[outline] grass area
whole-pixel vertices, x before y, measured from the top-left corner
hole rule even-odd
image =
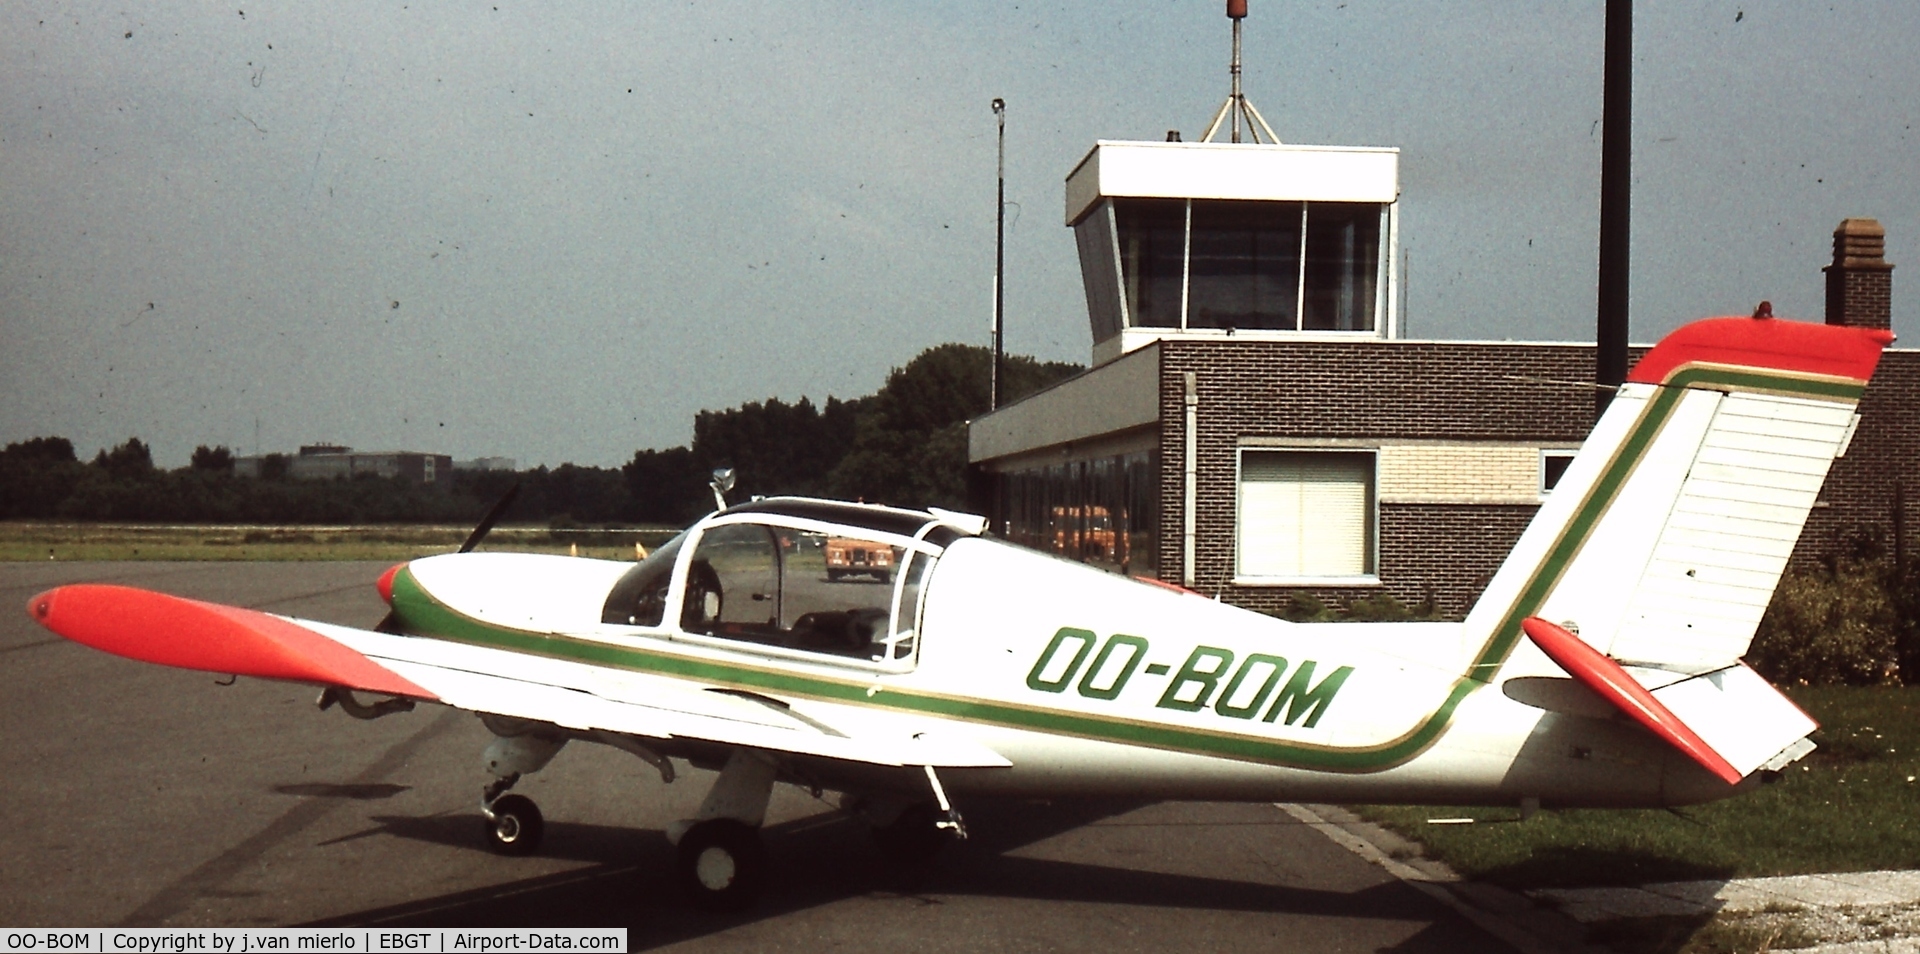
[[[1677,810],[1577,810],[1542,812],[1522,823],[1516,809],[1449,810],[1426,807],[1364,807],[1356,812],[1426,846],[1427,852],[1469,877],[1517,888],[1608,885],[1808,873],[1920,868],[1920,687],[1821,687],[1791,690],[1789,694],[1824,727],[1812,737],[1820,748],[1760,790],[1719,802]],[[1429,817],[1476,817],[1475,825],[1431,825]]]
[[[229,561],[404,560],[457,550],[472,528],[449,526],[213,526],[209,527],[114,524],[0,522],[0,561],[95,561],[110,560]],[[636,541],[650,550],[674,536],[678,529],[572,530],[504,526],[493,529],[482,549],[551,553],[576,553],[581,557],[634,560]]]
[[[1712,915],[1707,916],[1657,917],[1604,922],[1593,926],[1586,940],[1623,954],[1738,954],[1803,949],[1822,942],[1817,934],[1793,922],[1791,916],[1745,915]]]

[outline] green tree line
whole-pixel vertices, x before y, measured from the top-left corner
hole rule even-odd
[[[288,455],[265,455],[258,479],[235,478],[229,448],[199,446],[185,469],[157,469],[148,445],[135,436],[83,463],[65,437],[38,437],[0,449],[0,518],[237,523],[472,523],[517,482],[522,489],[507,519],[559,525],[686,524],[713,507],[706,480],[716,467],[734,467],[739,477],[733,500],[755,495],[806,494],[915,506],[964,506],[967,420],[988,410],[990,353],[984,348],[949,343],[929,349],[893,372],[875,394],[816,405],[804,396],[792,404],[774,398],[696,415],[691,443],[666,449],[642,449],[618,469],[565,464],[522,471],[459,471],[433,484],[367,475],[331,480],[290,480]],[[1017,398],[1080,371],[1077,365],[1009,355],[1004,392]]]

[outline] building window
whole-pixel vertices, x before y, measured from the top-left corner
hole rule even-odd
[[[1116,204],[1114,208],[1120,243],[1121,275],[1129,325],[1136,327],[1180,327],[1186,277],[1187,203],[1177,199],[1138,199]]]
[[[1303,203],[1196,200],[1192,202],[1192,286],[1187,318],[1187,327],[1259,330],[1297,330]]]
[[[1228,329],[1242,331],[1376,332],[1382,316],[1389,206],[1377,203],[1172,199],[1122,197],[1101,202],[1074,225],[1095,343],[1107,340],[1126,328]]]
[[[1242,449],[1240,456],[1236,534],[1236,578],[1249,581],[1312,580],[1368,578],[1375,576],[1375,454],[1370,451],[1289,451]]]
[[[1540,478],[1539,493],[1543,497],[1549,494],[1557,485],[1577,453],[1577,450],[1543,449],[1540,453]]]
[[[996,473],[991,524],[1006,540],[1127,575],[1157,577],[1158,568],[1159,451],[1143,450]]]
[[[1307,291],[1302,311],[1301,328],[1309,330],[1372,331],[1379,269],[1382,217],[1379,205],[1360,203],[1314,203],[1307,218],[1303,288]]]
[[[1122,299],[1118,295],[1119,283],[1118,260],[1111,205],[1104,203],[1075,226],[1075,235],[1095,342],[1104,341],[1119,334],[1124,323]]]

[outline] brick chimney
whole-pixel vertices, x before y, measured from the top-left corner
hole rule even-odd
[[[1846,218],[1833,232],[1833,263],[1823,268],[1826,275],[1826,324],[1889,330],[1891,322],[1891,273],[1894,267],[1884,259],[1885,229],[1873,218]]]

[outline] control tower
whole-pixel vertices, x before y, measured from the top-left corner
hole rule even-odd
[[[1076,233],[1097,365],[1170,335],[1345,336],[1396,337],[1393,285],[1398,187],[1398,149],[1292,145],[1100,141],[1066,179],[1066,219]]]
[[[1234,28],[1233,89],[1200,142],[1186,143],[1170,132],[1167,141],[1099,141],[1065,179],[1065,219],[1076,235],[1092,333],[1094,364],[1103,364],[1156,340],[1193,336],[1301,337],[1397,337],[1395,276],[1399,149],[1281,144],[1239,89],[1239,28],[1246,4],[1228,4]],[[1232,142],[1211,141],[1230,117]],[[1254,142],[1240,141],[1242,121]]]

